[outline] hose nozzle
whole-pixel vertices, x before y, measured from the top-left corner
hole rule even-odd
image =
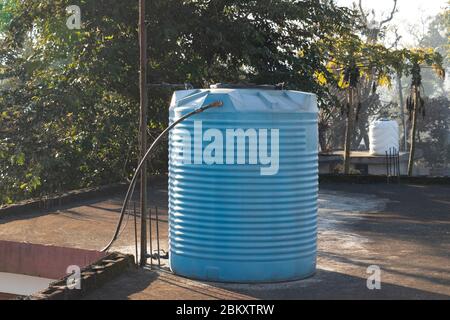
[[[219,107],[223,106],[223,102],[219,100],[214,102],[213,102],[209,105],[212,107]]]
[[[198,109],[197,108],[197,112],[202,112],[208,109],[213,108],[217,108],[223,106],[223,102],[219,100],[217,100],[202,107]]]

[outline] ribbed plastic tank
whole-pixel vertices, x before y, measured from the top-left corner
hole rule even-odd
[[[369,132],[370,154],[373,155],[385,156],[386,152],[393,152],[394,150],[399,151],[399,127],[397,122],[393,120],[382,119],[371,122],[369,128]]]
[[[169,138],[169,237],[170,267],[174,273],[190,278],[223,282],[275,282],[302,279],[314,274],[316,265],[318,177],[318,153],[317,100],[314,94],[292,91],[248,89],[201,89],[174,92],[170,109],[170,122],[174,121],[186,113],[215,101],[222,101],[224,105],[198,114],[179,124],[171,132]]]

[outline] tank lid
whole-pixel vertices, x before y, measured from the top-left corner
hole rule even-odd
[[[234,83],[236,84],[228,83],[217,83],[210,86],[211,89],[248,89],[269,90],[283,90],[284,88],[284,83],[282,83],[275,85],[271,85],[267,84],[261,85],[250,83]]]

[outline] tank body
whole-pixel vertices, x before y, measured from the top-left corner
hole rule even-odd
[[[222,101],[224,105],[219,108],[210,109],[192,117],[176,126],[169,135],[169,253],[171,270],[175,273],[189,278],[225,282],[275,282],[301,279],[313,275],[316,267],[317,232],[318,168],[318,153],[317,100],[315,95],[301,92],[289,91],[245,89],[200,89],[174,92],[170,109],[170,122],[189,112],[214,101]]]
[[[389,150],[394,153],[394,150],[399,151],[399,127],[397,122],[393,120],[377,120],[370,123],[369,130],[369,134],[370,154],[376,156],[385,156],[387,151],[389,154]]]

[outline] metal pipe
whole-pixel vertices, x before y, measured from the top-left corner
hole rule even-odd
[[[192,116],[203,112],[211,108],[221,107],[224,104],[220,101],[216,101],[192,111],[178,119],[165,129],[154,141],[144,156],[141,160],[134,174],[128,189],[122,206],[121,213],[115,232],[112,238],[108,244],[100,251],[103,252],[107,251],[117,239],[120,229],[125,213],[126,208],[135,185],[139,174],[142,169],[144,163],[147,159],[155,147],[166,134],[178,124],[182,122]]]
[[[398,177],[398,170],[399,172],[397,160],[398,155],[398,151],[395,147],[394,150],[394,162],[396,169],[394,173],[394,175]]]
[[[392,172],[391,176],[393,176],[393,178],[396,174],[396,169],[395,152],[395,148],[392,148],[392,155],[391,159],[392,167]]]
[[[157,243],[157,253],[158,265],[159,269],[161,267],[160,256],[160,245],[159,228],[159,221],[158,208],[159,207],[155,206],[156,224]]]
[[[133,200],[133,205],[134,219],[134,223],[135,241],[135,252],[136,256],[135,257],[135,262],[137,266],[138,264],[138,247],[137,230],[137,215],[136,208],[136,204]]]
[[[388,152],[389,151],[385,150],[385,157],[386,171],[387,183],[389,183],[389,165],[388,156]]]
[[[147,147],[147,98],[148,100],[147,91],[147,39],[145,17],[145,10],[146,0],[139,0],[139,35],[140,57],[140,71],[139,75],[140,89],[140,156],[143,160]],[[146,265],[147,253],[146,227],[147,199],[147,168],[145,160],[142,166],[140,186],[141,228],[141,241],[140,264],[142,266]]]
[[[150,266],[152,269],[153,265],[153,253],[152,236],[152,211],[153,210],[149,209],[149,237],[150,255],[149,253],[150,261]]]
[[[394,157],[393,159],[395,168],[394,172],[394,176],[398,178],[398,174],[397,159],[397,150],[398,149],[394,148]]]
[[[392,149],[390,146],[389,151],[389,175],[391,178],[393,169],[392,162]]]

